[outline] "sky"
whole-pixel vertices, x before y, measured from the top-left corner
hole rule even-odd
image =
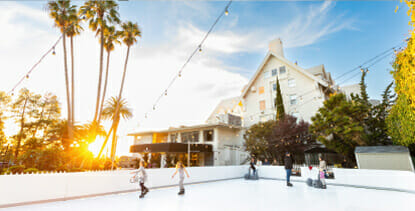
[[[183,125],[199,124],[205,121],[220,100],[239,95],[262,61],[268,50],[268,42],[276,38],[282,38],[285,57],[291,61],[296,61],[304,69],[324,63],[326,71],[330,72],[335,79],[345,72],[358,66],[372,57],[400,43],[408,37],[410,28],[408,25],[407,6],[399,1],[304,1],[296,2],[273,1],[236,1],[231,4],[228,16],[223,16],[202,47],[202,52],[198,52],[184,70],[181,77],[176,81],[153,111],[153,104],[157,97],[163,92],[226,5],[227,1],[121,1],[119,5],[121,20],[137,22],[142,32],[142,36],[131,50],[123,96],[132,110],[134,117],[121,123],[119,131],[120,140],[118,147],[119,154],[126,154],[133,138],[125,136],[129,132]],[[0,1],[0,78],[0,90],[8,92],[29,69],[53,44],[61,34],[49,17],[43,1]],[[75,118],[80,124],[91,120],[94,114],[97,85],[99,57],[99,45],[94,33],[85,25],[83,34],[75,38],[75,74],[76,82]],[[60,42],[56,48],[56,55],[48,55],[33,72],[17,89],[25,87],[36,93],[52,92],[59,97],[62,108],[62,115],[66,116],[65,101],[66,97],[63,67],[62,45]],[[367,79],[368,93],[371,98],[378,99],[385,88],[393,79],[390,73],[393,54],[371,67]],[[115,96],[119,90],[126,51],[125,46],[116,46],[116,50],[111,54],[110,67],[110,77],[107,96]],[[342,85],[359,83],[360,76],[353,73],[335,82]],[[84,1],[73,1],[77,5],[82,5]],[[149,110],[148,118],[143,118]],[[109,122],[105,122],[105,126],[109,128]]]

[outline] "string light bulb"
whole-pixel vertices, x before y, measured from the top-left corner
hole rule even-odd
[[[29,78],[29,74],[28,74],[25,76],[27,80]]]
[[[199,52],[202,52],[202,49],[200,44],[199,47]]]
[[[181,77],[181,70],[178,75],[178,77]]]
[[[227,8],[226,7],[225,14],[227,17],[229,14],[229,12]]]
[[[157,109],[156,108],[155,104],[154,106],[153,104],[153,110]]]
[[[53,48],[52,55],[56,55],[55,48],[54,46]]]
[[[165,90],[165,96],[167,96],[167,90]]]

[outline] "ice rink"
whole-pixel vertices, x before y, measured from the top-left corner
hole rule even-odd
[[[207,183],[194,184],[185,186],[186,190],[186,194],[182,196],[177,195],[178,187],[174,187],[153,189],[142,199],[138,199],[138,192],[102,196],[73,200],[48,203],[1,209],[0,210],[21,211],[31,210],[36,211],[48,211],[52,210],[65,211],[78,211],[82,210],[89,211],[127,211],[132,210],[136,211],[147,210],[186,210],[190,211],[207,210],[227,210],[231,211],[238,210],[300,210],[304,211],[315,210],[348,210],[352,211],[359,210],[371,210],[375,211],[384,210],[414,210],[415,194],[401,192],[369,189],[335,186],[329,186],[325,190],[308,187],[305,183],[293,183],[294,187],[287,187],[283,181],[271,180],[265,180],[249,181],[241,179],[230,180]]]

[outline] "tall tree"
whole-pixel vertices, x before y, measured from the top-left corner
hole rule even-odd
[[[121,118],[126,119],[128,119],[132,117],[132,113],[130,108],[127,107],[127,102],[123,99],[119,100],[115,97],[111,97],[111,98],[107,100],[106,105],[103,110],[103,118],[112,120],[113,124],[113,125],[108,133],[99,153],[98,158],[99,158],[103,151],[108,141],[112,131],[118,128],[118,124],[119,124]],[[116,133],[113,133],[113,137],[111,146],[113,147],[116,143]],[[111,150],[111,155],[115,157],[115,148]]]
[[[279,120],[285,117],[285,111],[283,101],[281,90],[278,78],[277,76],[276,81],[276,94],[275,105],[277,116],[276,114],[276,119]]]
[[[81,25],[80,24],[81,20],[78,15],[77,8],[72,6],[72,9],[68,11],[69,13],[69,24],[68,26],[66,35],[70,38],[71,56],[71,127],[73,127],[75,123],[75,75],[75,71],[74,44],[73,46],[74,37],[80,34],[80,33],[83,29]]]
[[[401,51],[397,52],[395,60],[393,64],[393,71],[391,71],[395,81],[395,91],[397,95],[397,99],[396,102],[391,109],[390,113],[387,118],[388,134],[391,136],[394,143],[414,148],[410,146],[415,146],[415,62],[414,64],[415,55],[415,1],[405,0],[409,8],[408,13],[410,17],[409,23],[411,26],[410,36],[407,40],[407,46]]]
[[[14,156],[16,160],[18,157],[22,143],[27,136],[27,126],[26,124],[28,119],[31,119],[35,115],[37,111],[36,109],[37,109],[36,105],[37,105],[41,95],[37,95],[31,92],[27,89],[24,89],[20,90],[19,95],[15,100],[12,105],[12,111],[15,115],[16,122],[20,125],[19,133],[17,134],[16,141],[16,145],[15,154]]]
[[[66,41],[67,31],[71,21],[71,15],[75,9],[76,12],[76,7],[71,4],[69,0],[63,0],[59,1],[52,1],[48,2],[47,7],[49,11],[49,15],[53,18],[55,23],[55,27],[59,28],[62,34],[63,51],[64,51],[63,58],[64,56],[64,66],[65,80],[66,88],[67,102],[68,120],[69,124],[67,125],[68,129],[69,139],[72,139],[72,131],[71,127],[72,119],[72,113],[70,95],[71,97],[69,86],[69,78],[68,73],[67,56]]]
[[[122,41],[127,47],[127,52],[125,61],[123,74],[122,78],[121,85],[117,101],[114,102],[119,103],[123,102],[122,101],[122,94],[124,86],[126,73],[127,69],[128,60],[131,46],[135,44],[137,41],[137,37],[141,37],[141,32],[137,24],[138,23],[133,23],[130,21],[121,24],[122,31],[120,31],[120,38]],[[116,104],[114,112],[115,119],[114,117],[113,122],[110,130],[111,130],[113,134],[113,138],[111,150],[111,156],[112,162],[114,161],[116,148],[116,142],[117,132],[119,121],[119,116],[121,105],[117,104]],[[110,133],[108,133],[107,136],[108,137]]]
[[[354,161],[354,150],[356,146],[365,145],[365,140],[361,137],[364,132],[364,128],[361,124],[361,113],[358,106],[355,106],[355,102],[347,100],[346,96],[342,93],[332,95],[329,99],[324,102],[323,106],[318,111],[315,116],[311,118],[312,124],[310,127],[310,132],[316,137],[318,141],[324,144],[327,148],[332,149],[341,154],[347,157],[349,161]]]
[[[115,44],[121,44],[120,40],[119,42],[119,38],[120,32],[116,31],[115,26],[110,26],[105,28],[104,36],[105,42],[104,47],[107,53],[107,62],[106,67],[105,80],[103,90],[103,94],[101,99],[99,115],[98,116],[97,124],[100,124],[101,119],[102,115],[103,106],[106,95],[106,93],[108,78],[109,71],[110,57],[111,51],[113,51],[115,47]]]
[[[391,139],[387,132],[388,130],[386,119],[389,113],[390,109],[394,103],[395,99],[395,94],[391,94],[393,83],[392,81],[386,88],[382,95],[382,99],[381,103],[377,105],[372,107],[372,117],[368,123],[368,131],[369,136],[367,142],[368,145],[388,145],[392,144]]]
[[[9,107],[8,105],[10,101],[10,96],[8,96],[5,92],[1,91],[0,92],[0,144],[3,144],[3,140],[5,139],[5,135],[3,129],[4,131],[4,125],[6,118],[5,113],[8,111]],[[0,145],[0,146],[4,146],[2,145]]]
[[[100,106],[99,105],[101,97],[101,89],[103,66],[103,57],[105,40],[104,39],[104,35],[105,27],[111,24],[120,22],[118,10],[118,5],[115,1],[109,0],[97,0],[93,1],[91,0],[86,2],[80,9],[80,13],[85,14],[87,20],[89,20],[89,27],[100,35],[100,45],[99,70],[98,83],[96,103],[95,112],[94,116],[93,121],[97,121]]]

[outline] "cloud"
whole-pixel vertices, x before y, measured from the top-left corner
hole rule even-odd
[[[323,38],[331,34],[347,29],[356,29],[354,26],[355,20],[351,18],[346,18],[344,14],[331,14],[331,12],[335,6],[335,3],[331,1],[326,1],[319,5],[314,5],[309,7],[307,11],[299,12],[298,16],[286,25],[279,36],[281,37],[284,42],[284,46],[288,48],[295,47],[300,47],[310,45],[315,43],[319,41]]]
[[[353,22],[345,20],[342,15],[331,16],[330,12],[334,5],[330,3],[324,3],[318,6],[314,6],[283,27],[282,33],[278,34],[269,29],[259,29],[252,25],[248,33],[236,29],[239,18],[233,19],[229,29],[213,31],[202,47],[203,51],[197,53],[179,78],[168,91],[168,95],[164,97],[156,107],[155,112],[151,109],[156,98],[165,91],[168,84],[203,37],[206,32],[191,22],[180,22],[177,26],[164,29],[161,33],[167,35],[157,42],[151,42],[151,35],[144,35],[131,50],[123,96],[128,102],[133,111],[134,118],[128,121],[121,121],[120,134],[122,140],[127,132],[137,130],[137,124],[144,128],[164,128],[171,126],[196,124],[204,122],[220,100],[239,95],[243,87],[249,80],[236,72],[245,68],[235,65],[229,66],[225,58],[241,53],[252,53],[266,51],[268,41],[281,36],[285,47],[297,47],[313,44],[328,35],[344,29],[350,28]],[[0,4],[0,26],[5,33],[0,33],[0,65],[0,90],[9,90],[56,40],[60,35],[58,30],[53,27],[53,22],[44,9],[36,9],[20,4],[8,2]],[[94,115],[99,61],[99,46],[94,34],[85,26],[86,31],[75,39],[76,83],[76,118],[80,123],[90,121]],[[63,117],[66,116],[66,96],[63,69],[62,42],[56,48],[56,56],[48,55],[45,59],[19,88],[26,87],[35,92],[40,93],[52,92],[58,96],[62,107]],[[119,90],[126,50],[124,46],[117,46],[115,51],[111,54],[110,72],[107,96],[115,96]],[[147,119],[143,118],[146,112],[150,112]]]

